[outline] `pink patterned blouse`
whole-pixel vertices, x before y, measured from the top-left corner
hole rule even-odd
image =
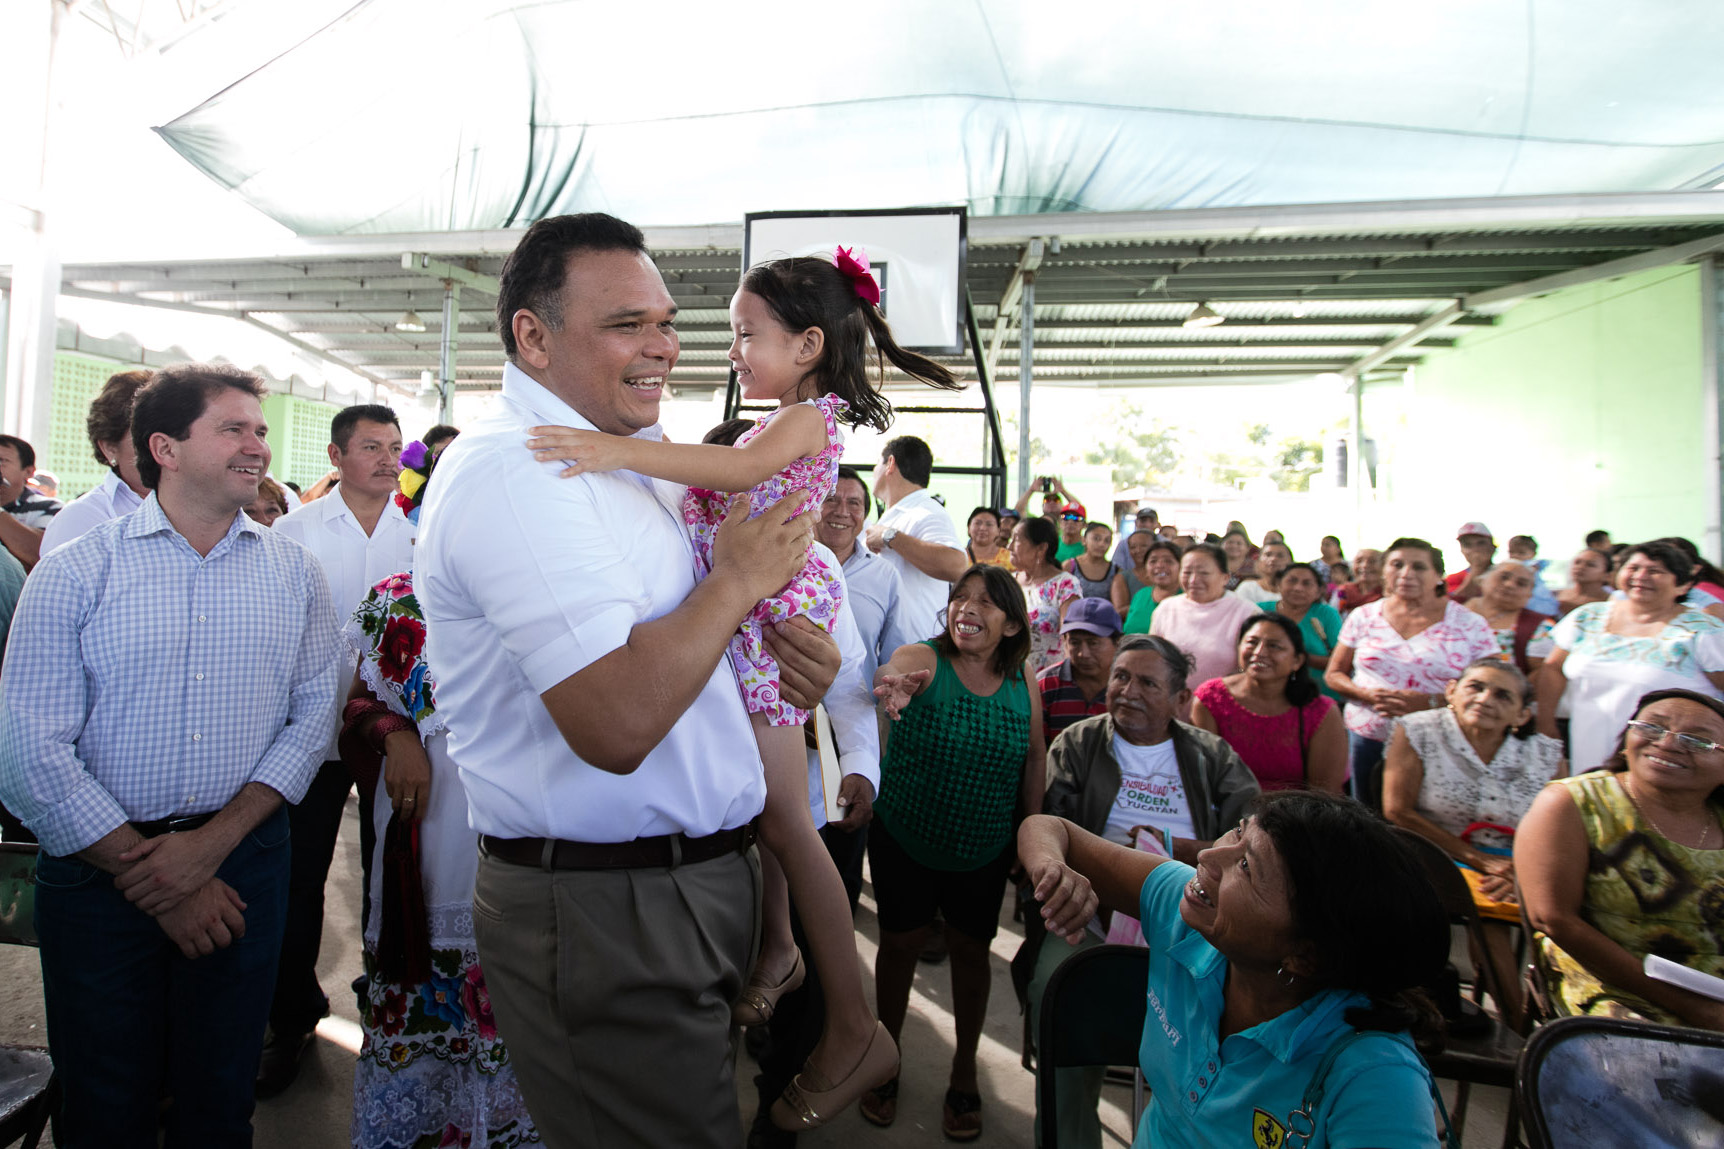
[[[1448,682],[1459,679],[1466,666],[1478,658],[1501,656],[1496,637],[1482,616],[1451,600],[1446,604],[1443,618],[1410,638],[1403,638],[1382,615],[1387,599],[1362,605],[1346,617],[1338,642],[1353,649],[1353,680],[1360,688],[1405,690],[1440,693]],[[1396,721],[1358,702],[1347,702],[1343,720],[1351,733],[1386,743]]]

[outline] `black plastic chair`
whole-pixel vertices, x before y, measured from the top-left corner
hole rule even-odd
[[[1076,952],[1055,970],[1044,990],[1037,1032],[1038,1096],[1043,1149],[1057,1149],[1056,1069],[1093,1066],[1136,1066],[1147,1012],[1149,952],[1140,946],[1104,945]],[[1134,1093],[1133,1128],[1143,1112],[1142,1083],[1139,1077]]]
[[[58,1100],[58,1089],[47,1049],[35,1046],[0,1044],[0,1147],[23,1138],[23,1149],[36,1149]],[[37,946],[33,921],[35,867],[38,847],[28,843],[0,843],[0,944]]]
[[[1724,1033],[1600,1017],[1574,1017],[1557,1020],[1536,1030],[1529,1040],[1516,1075],[1532,1149],[1571,1149],[1575,1146],[1646,1146],[1661,1149],[1715,1149],[1724,1143]]]
[[[1481,1009],[1481,1032],[1464,1036],[1448,1035],[1442,1052],[1425,1057],[1433,1076],[1457,1082],[1456,1100],[1451,1120],[1457,1135],[1463,1134],[1472,1084],[1480,1084],[1508,1089],[1511,1094],[1502,1144],[1505,1149],[1517,1143],[1520,1123],[1514,1091],[1516,1067],[1525,1043],[1524,1038],[1499,1017]],[[1397,835],[1419,859],[1453,925],[1463,926],[1475,956],[1475,1004],[1485,991],[1498,1003],[1505,999],[1485,955],[1480,918],[1469,886],[1448,854],[1429,840],[1404,829],[1397,829]]]

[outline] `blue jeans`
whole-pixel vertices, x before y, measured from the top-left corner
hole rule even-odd
[[[1382,807],[1382,767],[1387,743],[1348,731],[1349,757],[1353,796],[1373,811],[1380,814]]]
[[[186,959],[153,918],[132,905],[114,886],[112,876],[77,857],[38,856],[35,920],[39,936],[50,1050],[64,1094],[59,1119],[65,1147],[119,1149],[157,1146],[158,1109],[165,1092],[172,1097],[165,1144],[170,1147],[250,1147],[253,1092],[285,920],[290,853],[287,811],[281,807],[246,836],[217,870],[245,903],[245,933],[229,946],[197,959]]]

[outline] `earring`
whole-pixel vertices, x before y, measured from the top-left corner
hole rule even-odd
[[[1283,986],[1290,988],[1296,983],[1297,979],[1296,975],[1287,972],[1284,965],[1277,967],[1276,976]]]

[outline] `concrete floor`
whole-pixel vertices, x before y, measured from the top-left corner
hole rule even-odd
[[[309,1051],[297,1081],[284,1095],[257,1106],[255,1149],[318,1149],[349,1144],[353,1063],[360,1039],[356,1002],[347,987],[360,972],[358,809],[350,798],[334,871],[349,878],[331,880],[327,890],[326,921],[319,977],[332,1002],[332,1015],[319,1026],[319,1039]],[[898,1121],[888,1130],[866,1124],[854,1110],[822,1129],[799,1138],[804,1147],[864,1146],[870,1149],[917,1149],[948,1144],[940,1132],[941,1107],[953,1043],[949,974],[944,964],[919,969],[906,1022]],[[982,1143],[1004,1149],[1031,1149],[1034,1078],[1020,1066],[1021,1016],[1011,987],[1008,964],[1023,936],[1006,911],[994,945],[995,975],[980,1057],[985,1126]],[[0,947],[0,1042],[46,1044],[39,966],[32,951]],[[1476,1088],[1465,1130],[1466,1149],[1486,1149],[1500,1144],[1507,1098],[1504,1090]],[[1124,1085],[1108,1085],[1103,1094],[1104,1149],[1130,1145],[1131,1090]],[[858,919],[857,947],[865,969],[872,969],[877,934],[868,887]],[[745,1121],[752,1117],[754,1065],[743,1056],[738,1068],[738,1089]],[[1453,1083],[1444,1082],[1445,1099],[1453,1104]]]

